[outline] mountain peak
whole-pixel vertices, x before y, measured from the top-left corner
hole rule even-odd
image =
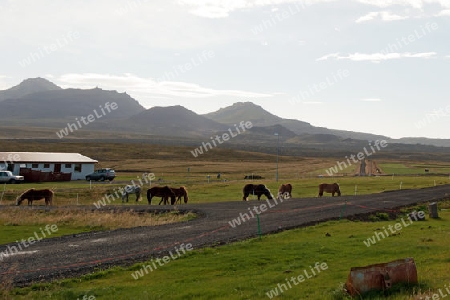
[[[61,90],[61,88],[48,80],[43,78],[38,77],[36,78],[31,78],[23,80],[20,84],[13,87],[7,90],[0,91],[0,101],[8,99],[15,99],[20,98],[29,94],[53,90]]]
[[[18,88],[33,90],[32,92],[44,91],[53,90],[60,90],[61,88],[45,78],[38,77],[36,78],[29,78],[22,81],[19,85],[12,88],[13,89],[20,89]]]
[[[206,117],[216,121],[220,123],[231,125],[237,122],[244,121],[250,121],[256,126],[264,126],[273,125],[278,123],[282,120],[280,117],[276,116],[265,110],[261,106],[257,105],[252,102],[237,102],[232,105],[224,108],[221,108],[217,111],[203,115]]]

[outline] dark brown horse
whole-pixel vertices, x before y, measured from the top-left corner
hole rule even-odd
[[[52,205],[52,201],[54,194],[54,192],[48,189],[41,190],[37,190],[33,188],[26,191],[16,198],[16,205],[20,205],[22,201],[26,199],[28,200],[28,205],[30,206],[31,205],[32,207],[32,202],[38,200],[45,199],[45,205]]]
[[[259,201],[262,195],[264,195],[269,199],[273,199],[273,196],[268,188],[263,184],[248,184],[244,186],[243,191],[244,196],[243,197],[243,201],[248,201],[248,197],[250,194],[257,195]]]
[[[170,188],[174,193],[177,198],[175,202],[176,203],[178,203],[178,201],[181,205],[181,200],[182,196],[184,199],[184,203],[188,203],[188,196],[187,189],[183,186],[179,187],[181,188],[174,188],[170,187]],[[168,198],[166,197],[167,198],[162,197],[160,203],[159,201],[159,206],[163,201],[165,206],[167,203],[168,205]]]
[[[287,199],[292,198],[292,185],[289,183],[285,184],[282,184],[279,189],[278,192],[277,198],[282,199]]]
[[[184,202],[185,203],[187,203],[189,199],[188,197],[188,193],[187,189],[183,186],[179,187],[181,188],[171,188],[177,198],[176,202],[175,203],[179,202],[181,205],[181,199],[183,196]]]
[[[162,197],[164,201],[164,205],[170,196],[171,199],[171,204],[174,205],[176,200],[176,198],[175,194],[170,187],[166,186],[162,187],[157,186],[151,188],[147,190],[147,196],[148,202],[151,206],[151,199],[156,196],[157,197]]]
[[[323,196],[323,192],[332,193],[333,198],[336,192],[338,196],[341,196],[341,193],[339,185],[337,183],[329,184],[324,183],[319,185],[319,192],[318,196],[321,197]]]

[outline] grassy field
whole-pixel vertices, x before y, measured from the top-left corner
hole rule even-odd
[[[336,182],[340,184],[342,195],[368,194],[381,192],[390,190],[423,188],[450,183],[450,179],[445,176],[390,176],[368,177],[346,177],[324,178],[315,177],[286,179],[282,177],[277,183],[274,179],[250,180],[239,179],[223,181],[215,177],[210,179],[209,184],[207,178],[192,177],[189,179],[170,174],[166,174],[163,181],[152,185],[186,186],[189,192],[189,203],[201,203],[227,201],[237,201],[242,199],[242,188],[247,183],[265,183],[275,196],[280,184],[290,182],[293,186],[293,197],[297,198],[314,197],[318,194],[318,185],[324,182]],[[0,198],[3,194],[1,205],[14,205],[16,197],[29,188],[49,188],[55,191],[54,205],[93,205],[107,195],[114,195],[115,191],[134,180],[137,184],[137,175],[130,174],[126,176],[121,176],[115,181],[111,183],[98,183],[90,184],[84,181],[74,182],[4,185],[0,188]],[[150,185],[145,183],[143,198],[138,204],[143,205],[148,205],[145,194]],[[128,205],[122,203],[120,198],[116,198],[110,205]],[[129,205],[135,204],[135,195],[129,195]],[[43,205],[43,201],[34,204]]]
[[[82,299],[83,295],[94,296],[98,299],[269,299],[268,292],[275,298],[286,299],[348,299],[341,287],[346,280],[351,267],[362,266],[409,257],[413,257],[416,263],[420,286],[402,286],[390,290],[386,296],[379,292],[363,299],[413,299],[419,291],[431,294],[448,285],[448,246],[450,242],[450,220],[449,203],[441,203],[440,219],[429,219],[423,222],[416,222],[400,231],[401,234],[392,235],[369,247],[363,243],[380,228],[399,223],[401,219],[375,222],[350,221],[346,220],[326,222],[315,226],[293,230],[216,248],[195,250],[136,280],[132,275],[146,264],[139,264],[129,268],[119,268],[88,275],[82,278],[66,280],[51,284],[41,284],[26,288],[13,290],[8,294],[14,299]],[[273,296],[274,289],[306,271],[311,275],[310,267],[318,263],[326,263],[327,268],[304,282],[280,292],[278,297]],[[415,209],[426,209],[426,205]]]
[[[296,276],[317,262],[326,262],[329,268],[304,283],[282,293],[281,299],[346,299],[339,287],[346,280],[350,267],[390,261],[398,258],[414,257],[418,266],[421,289],[435,291],[449,283],[447,275],[450,215],[446,204],[441,207],[441,219],[428,221],[405,228],[401,235],[390,237],[371,247],[366,247],[363,241],[373,235],[375,230],[396,222],[392,220],[374,223],[343,221],[326,222],[313,227],[294,230],[221,247],[195,250],[138,280],[133,279],[132,272],[138,271],[145,263],[127,269],[117,268],[74,279],[3,292],[4,299],[81,299],[85,296],[94,296],[98,299],[266,299],[269,291],[292,276]],[[57,224],[59,229],[55,236],[87,231],[132,226],[136,224],[151,225],[153,221],[184,221],[193,217],[168,215],[160,220],[151,215],[148,221],[131,214],[113,216],[93,211],[94,216],[76,211],[76,205],[90,205],[95,208],[94,203],[134,180],[137,183],[143,172],[154,173],[157,179],[152,185],[186,186],[190,197],[189,204],[223,201],[242,201],[242,186],[248,183],[265,183],[275,195],[279,185],[288,182],[293,185],[293,198],[316,197],[318,184],[325,182],[339,182],[343,195],[380,193],[389,190],[422,188],[450,183],[450,166],[438,162],[424,161],[377,160],[378,165],[390,176],[369,177],[339,176],[328,178],[325,171],[342,158],[316,158],[280,156],[278,165],[279,181],[275,181],[276,168],[276,155],[219,149],[194,159],[189,152],[192,148],[150,145],[110,144],[91,144],[71,142],[52,144],[52,151],[72,152],[76,151],[100,161],[98,167],[115,167],[118,177],[111,183],[89,183],[85,181],[10,185],[0,186],[0,235],[0,243],[6,243],[31,235],[45,224]],[[12,208],[15,198],[25,190],[31,188],[49,188],[55,191],[54,205],[61,206],[59,213],[51,214],[37,210]],[[383,299],[410,299],[414,290],[402,289]],[[22,151],[22,144],[11,142],[4,151]],[[33,143],[33,151],[48,151],[48,144],[44,143]],[[263,180],[247,181],[243,176],[252,174],[263,176]],[[134,196],[130,195],[130,204],[123,204],[119,198],[109,205],[134,205]],[[64,206],[71,206],[70,212],[64,215]],[[430,169],[429,173],[445,175],[426,175],[423,169]],[[353,166],[341,172],[351,174]],[[138,205],[148,205],[145,197]],[[88,224],[87,218],[98,222]],[[4,289],[8,287],[3,278]],[[378,294],[370,299],[379,299]]]

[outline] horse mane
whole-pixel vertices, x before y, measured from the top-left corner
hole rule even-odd
[[[189,198],[188,197],[188,191],[186,187],[185,186],[181,186],[179,189],[182,191],[183,191],[184,202],[187,203]]]
[[[19,205],[22,201],[26,199],[25,196],[30,193],[34,191],[36,189],[32,188],[27,190],[26,191],[19,195],[16,199],[16,205]]]
[[[22,198],[22,197],[31,192],[35,190],[35,188],[30,188],[32,189],[29,189],[24,192],[20,195],[18,197]]]

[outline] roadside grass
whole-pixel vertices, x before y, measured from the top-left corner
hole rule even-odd
[[[407,286],[395,287],[385,295],[381,292],[372,294],[364,299],[386,299],[390,300],[411,299],[420,292],[436,292],[448,285],[448,246],[450,242],[450,214],[448,202],[441,202],[440,218],[414,223],[402,229],[399,234],[389,236],[368,247],[363,243],[379,229],[399,222],[399,217],[395,220],[369,222],[344,220],[321,223],[314,226],[287,231],[214,248],[196,249],[179,258],[136,280],[130,275],[149,263],[137,264],[128,268],[118,267],[77,278],[45,284],[36,284],[30,287],[13,289],[8,295],[16,299],[74,299],[92,295],[99,299],[268,299],[268,293],[291,278],[302,274],[317,262],[327,264],[328,268],[311,278],[280,293],[279,299],[350,299],[341,289],[342,284],[346,281],[350,268],[395,260],[400,258],[413,257],[416,263],[420,285],[416,286]]]
[[[195,217],[194,213],[181,214],[176,211],[167,213],[155,214],[140,214],[132,211],[120,212],[113,212],[93,210],[91,211],[79,210],[72,208],[60,208],[52,210],[6,208],[0,210],[0,244],[6,244],[32,236],[47,224],[51,225],[54,224],[58,226],[58,231],[50,236],[52,237],[84,232],[110,230],[121,228],[128,228],[140,226],[153,226],[171,223],[187,221]]]

